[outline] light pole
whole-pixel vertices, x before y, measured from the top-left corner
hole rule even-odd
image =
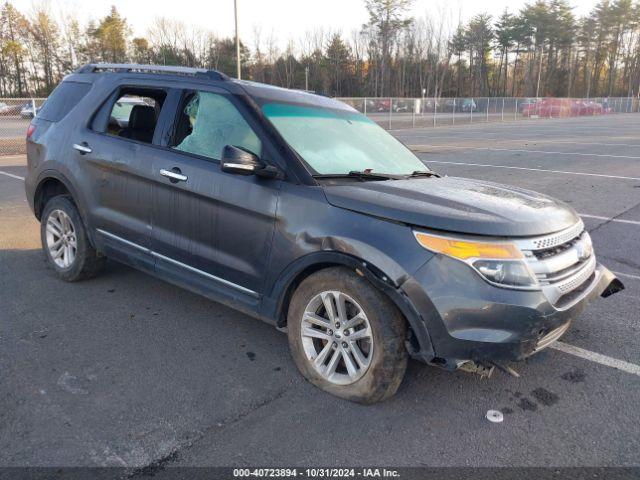
[[[236,52],[237,74],[237,78],[241,80],[241,74],[240,51],[239,35],[238,28],[238,19],[237,0],[234,0],[234,4],[235,26],[235,30]]]
[[[540,55],[538,71],[537,83],[536,92],[536,98],[539,98],[540,81],[541,77],[542,63],[543,50],[543,46],[541,44],[540,48],[540,52],[539,55]]]
[[[308,91],[309,91],[308,79],[309,77],[309,68],[307,65],[305,68],[305,90]]]

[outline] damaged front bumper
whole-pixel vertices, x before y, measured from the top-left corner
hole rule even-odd
[[[512,290],[491,285],[469,270],[468,266],[445,256],[436,256],[401,286],[402,290],[411,302],[424,323],[429,338],[413,338],[410,347],[412,355],[422,361],[453,369],[467,361],[490,363],[503,360],[521,360],[547,347],[557,340],[569,329],[571,324],[592,300],[599,296],[606,297],[623,289],[623,284],[606,268],[598,263],[590,277],[579,287],[570,302],[553,305],[541,290],[532,291]]]

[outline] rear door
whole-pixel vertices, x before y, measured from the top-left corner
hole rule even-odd
[[[262,292],[273,233],[280,180],[230,174],[220,171],[220,157],[223,147],[228,144],[243,147],[257,154],[267,163],[271,163],[273,149],[241,102],[224,90],[208,87],[198,91],[184,91],[181,96],[167,148],[155,158],[154,169],[152,248],[156,257],[156,268],[158,272],[205,293],[245,303],[256,304]]]
[[[85,189],[89,198],[90,225],[95,229],[96,237],[108,255],[118,257],[141,268],[153,269],[153,260],[149,251],[150,241],[152,190],[154,177],[153,164],[158,147],[160,125],[170,103],[172,90],[162,87],[151,87],[147,81],[143,86],[132,81],[117,88],[104,103],[93,118],[91,124],[72,139],[73,154],[78,156],[84,173]]]

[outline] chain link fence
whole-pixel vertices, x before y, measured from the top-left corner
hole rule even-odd
[[[337,98],[367,116],[383,127],[389,130],[489,122],[517,121],[534,119],[563,118],[625,113],[638,113],[640,109],[639,99],[635,97],[583,98],[550,98],[477,97],[459,98]]]
[[[34,111],[37,113],[45,102],[46,98],[0,98],[0,155],[13,155],[25,153],[25,135],[30,122],[34,115]]]
[[[418,128],[489,122],[518,121],[535,119],[576,117],[626,113],[640,113],[640,103],[638,97],[582,98],[550,98],[477,97],[459,98],[337,98],[370,118],[383,127],[390,130],[395,129]],[[34,113],[39,111],[46,99],[42,98],[0,98],[0,155],[25,154],[25,134]]]

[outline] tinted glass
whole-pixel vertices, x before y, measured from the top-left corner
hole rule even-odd
[[[208,92],[197,92],[188,98],[180,113],[177,131],[181,132],[176,139],[175,149],[196,154],[217,160],[221,158],[222,151],[226,145],[231,145],[244,148],[260,156],[261,152],[261,142],[254,132],[231,102],[226,96]]]
[[[308,164],[318,174],[346,174],[352,171],[363,171],[370,168],[374,173],[405,175],[415,172],[427,170],[424,164],[409,150],[392,136],[370,119],[356,112],[286,104],[273,103],[262,106],[263,112],[288,143]]]
[[[66,116],[89,91],[92,85],[90,84],[74,82],[62,82],[51,94],[42,108],[38,113],[37,117],[50,121],[55,122],[59,121]]]

